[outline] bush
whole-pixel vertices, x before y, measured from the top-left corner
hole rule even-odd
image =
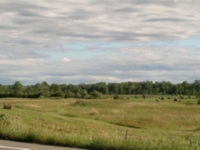
[[[0,114],[0,125],[6,125],[6,126],[10,125],[10,121],[6,118],[4,114]]]
[[[200,98],[197,103],[199,106],[200,104]]]
[[[93,104],[94,103],[83,100],[79,100],[77,101],[73,104],[71,105],[74,106],[81,106],[82,107],[93,106]]]
[[[118,95],[116,95],[112,98],[115,100],[120,99],[120,96]]]
[[[82,90],[81,93],[81,98],[86,98],[86,99],[90,97],[90,96],[87,91],[88,90]]]
[[[184,99],[184,97],[182,96],[180,96],[180,99]]]
[[[75,95],[73,92],[69,91],[68,90],[65,94],[65,98],[73,98]]]
[[[102,98],[103,94],[102,96],[102,93],[95,90],[95,92],[94,90],[91,94],[91,98]]]
[[[174,101],[177,101],[177,98],[174,98]]]
[[[197,97],[198,99],[198,100],[197,104],[200,105],[200,92]]]
[[[61,91],[59,91],[54,93],[50,96],[53,97],[64,97],[64,93]]]

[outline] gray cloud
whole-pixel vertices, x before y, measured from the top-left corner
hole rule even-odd
[[[195,0],[190,1],[188,0],[183,1],[173,0],[164,1],[158,0],[131,0],[120,1],[118,0],[103,0],[99,1],[95,0],[76,1],[68,0],[41,0],[31,1],[21,0],[17,2],[13,0],[8,1],[4,0],[0,2],[0,66],[2,82],[20,80],[27,83],[34,83],[42,80],[46,80],[50,82],[56,81],[60,82],[64,81],[69,82],[94,82],[103,80],[108,81],[115,81],[117,82],[131,80],[169,80],[176,81],[187,80],[191,81],[198,77],[199,71],[198,65],[199,59],[199,54],[196,55],[189,53],[190,49],[196,49],[175,46],[163,48],[162,46],[128,46],[131,44],[156,41],[171,41],[194,37],[198,37],[200,33],[200,18],[199,20],[200,12],[198,8],[200,3]],[[96,57],[86,60],[81,60],[65,62],[61,60],[52,59],[49,53],[54,52],[74,51],[72,49],[63,49],[62,44],[82,42],[122,43],[129,45],[118,48],[103,48],[100,46],[85,48],[87,52],[96,50],[110,53],[103,56]],[[39,52],[46,52],[45,54]]]

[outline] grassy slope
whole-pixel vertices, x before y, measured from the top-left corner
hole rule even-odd
[[[195,104],[198,101],[194,98],[190,99],[185,99],[175,103],[172,98],[165,97],[165,100],[154,101],[159,98],[154,96],[145,99],[129,97],[129,100],[113,100],[109,99],[101,100],[78,100],[74,99],[56,100],[8,99],[2,99],[0,102],[8,102],[12,103],[13,109],[9,110],[0,109],[0,114],[4,114],[10,125],[1,124],[0,133],[1,138],[6,138],[16,140],[22,140],[32,142],[38,142],[46,144],[52,144],[100,149],[160,149],[190,149],[199,148],[200,142],[200,111],[199,106]]]

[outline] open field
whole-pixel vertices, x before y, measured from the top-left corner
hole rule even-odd
[[[147,96],[144,100],[141,95],[139,96],[129,96],[118,100],[114,100],[111,98],[96,100],[68,99],[1,99],[0,102],[2,106],[4,102],[8,102],[12,104],[12,110],[0,109],[0,138],[14,140],[29,142],[33,142],[45,144],[87,148],[96,149],[107,149],[109,150],[113,149],[125,150],[144,149],[148,150],[161,149],[171,150],[172,149],[189,150],[200,149],[200,105],[197,105],[197,99],[194,97],[189,97],[185,96],[182,100],[174,96]],[[174,101],[174,97],[179,100]],[[160,97],[165,98],[162,101]]]

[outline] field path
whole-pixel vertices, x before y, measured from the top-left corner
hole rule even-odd
[[[49,146],[36,144],[28,143],[17,142],[2,140],[0,140],[0,150],[83,150],[85,149],[71,148],[63,147]]]

